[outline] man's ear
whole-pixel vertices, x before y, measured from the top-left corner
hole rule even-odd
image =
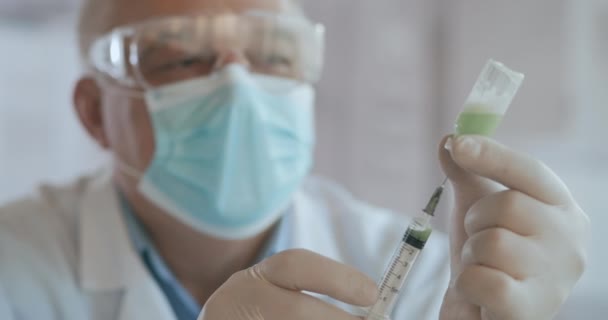
[[[74,107],[80,121],[88,133],[102,148],[107,149],[109,148],[109,141],[104,131],[102,105],[102,100],[101,91],[95,79],[88,77],[84,77],[79,79],[74,89],[73,100]]]

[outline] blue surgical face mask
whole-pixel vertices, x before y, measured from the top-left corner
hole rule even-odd
[[[140,180],[138,189],[148,199],[183,222],[204,233],[221,239],[245,239],[260,233],[276,222],[289,205],[292,197],[308,173],[312,163],[314,136],[313,114],[314,90],[310,85],[275,77],[252,74],[239,65],[230,65],[210,77],[192,80],[148,91],[145,96],[153,126],[156,146],[152,161]]]

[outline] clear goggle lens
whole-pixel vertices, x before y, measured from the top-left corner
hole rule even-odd
[[[241,15],[228,14],[208,16],[166,18],[133,26],[119,28],[95,41],[91,49],[90,60],[96,70],[115,79],[123,85],[153,88],[212,74],[217,69],[227,64],[236,62],[246,64],[251,72],[282,77],[305,82],[314,82],[320,77],[323,61],[323,43],[324,31],[322,26],[316,25],[301,17],[258,12],[253,12]]]

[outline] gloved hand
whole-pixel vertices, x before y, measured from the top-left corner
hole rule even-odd
[[[590,229],[588,217],[577,204],[564,184],[549,168],[529,156],[512,150],[488,138],[476,136],[459,136],[443,141],[439,159],[454,188],[455,205],[451,220],[450,241],[452,277],[441,311],[440,320],[539,320],[552,319],[585,269],[585,244]],[[449,151],[443,148],[444,143]]]
[[[346,303],[359,306],[369,306],[374,303],[378,295],[376,283],[360,272],[348,266],[306,250],[296,249],[277,254],[246,270],[236,273],[213,294],[205,305],[204,313],[199,316],[199,320],[283,320],[287,319],[298,320],[328,319],[337,320],[360,320],[361,318],[349,314],[336,307],[304,293],[302,291],[313,292],[329,296]]]

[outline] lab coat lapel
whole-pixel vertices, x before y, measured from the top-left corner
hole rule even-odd
[[[157,285],[150,277],[144,269],[134,274],[131,282],[128,286],[119,315],[118,320],[134,320],[138,319],[155,320],[177,320],[169,304]]]
[[[168,302],[160,289],[145,267],[132,247],[124,220],[122,216],[118,198],[111,179],[111,175],[109,171],[96,178],[86,190],[83,196],[80,240],[80,253],[81,261],[80,268],[81,284],[84,290],[94,296],[99,293],[108,293],[115,292],[123,297],[116,311],[117,320],[135,320],[139,319],[154,320],[176,320],[175,316]],[[92,320],[97,317],[92,315]]]

